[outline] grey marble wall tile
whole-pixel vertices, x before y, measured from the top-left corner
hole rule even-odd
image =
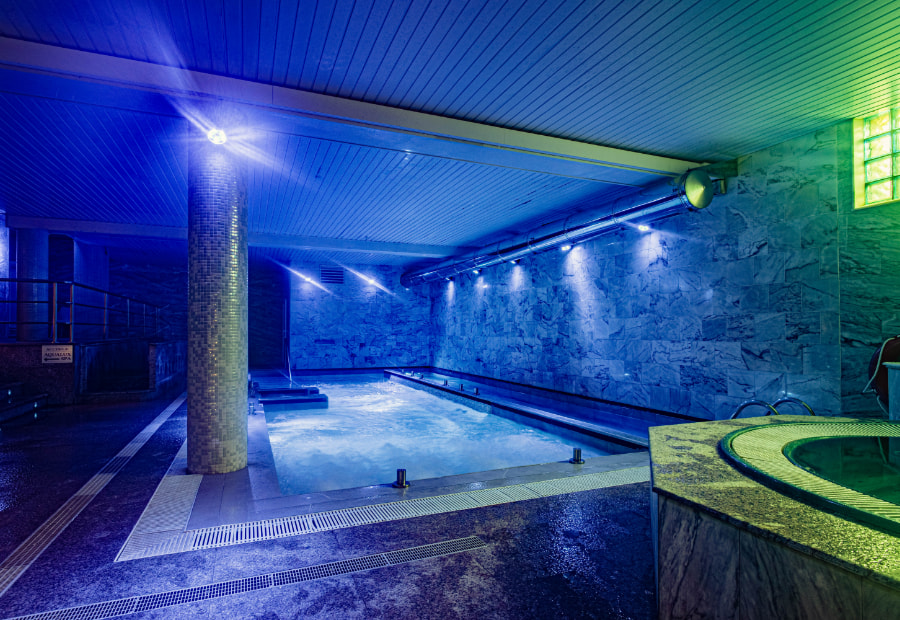
[[[735,340],[739,341],[748,340],[754,340],[756,334],[755,327],[756,323],[754,315],[750,314],[741,314],[727,317],[726,338],[729,340]]]
[[[756,394],[756,372],[745,370],[729,369],[727,372],[727,395],[736,398],[754,398]]]
[[[862,599],[860,577],[778,544],[767,541],[742,530],[740,536],[739,606],[741,618],[760,618],[836,620],[851,620],[860,618]]]
[[[840,265],[842,274],[876,275],[882,273],[882,251],[880,241],[868,238],[858,241],[852,245],[843,247],[840,252]]]
[[[767,231],[765,227],[757,226],[738,234],[737,237],[735,250],[736,258],[744,258],[758,255],[768,251],[767,245],[768,243]]]
[[[776,284],[784,282],[784,275],[786,258],[784,254],[780,252],[775,252],[770,248],[769,253],[764,255],[756,256],[752,258],[753,274],[751,284]]]
[[[769,286],[769,310],[777,312],[795,312],[799,311],[801,303],[801,294],[802,288],[800,282],[794,282],[787,284],[773,284]]]
[[[769,289],[767,285],[756,285],[754,286],[741,287],[741,291],[737,302],[737,306],[740,310],[750,312],[763,312],[769,309],[769,299],[768,297]]]
[[[790,342],[819,344],[822,330],[822,322],[821,315],[827,313],[815,312],[800,312],[794,311],[785,313],[786,336],[786,340]]]
[[[800,231],[798,225],[795,221],[789,221],[769,224],[767,234],[770,253],[788,252],[792,252],[796,250],[800,247]]]
[[[682,388],[687,391],[698,394],[727,394],[727,382],[726,378],[728,370],[724,369],[718,370],[692,365],[679,365],[679,376]]]
[[[813,279],[802,282],[801,301],[801,310],[806,311],[837,311],[839,308],[839,298],[840,286],[837,278],[831,279]]]
[[[835,378],[809,375],[789,373],[785,375],[787,395],[796,397],[808,403],[813,409],[817,415],[838,415],[841,410],[840,394],[841,382]]]
[[[640,364],[640,383],[650,386],[665,386],[674,387],[680,385],[680,366],[672,364],[661,364],[650,362]]]
[[[785,253],[785,281],[789,283],[792,282],[806,282],[820,277],[819,260],[819,251],[815,248],[808,248],[802,250],[796,249]]]
[[[821,345],[803,345],[802,353],[803,359],[803,373],[811,375],[825,375],[829,376],[840,377],[841,371],[841,349],[839,345],[835,344],[823,344]]]
[[[724,340],[727,336],[728,316],[714,316],[702,319],[701,328],[702,340]]]
[[[802,361],[800,345],[788,343],[768,343],[746,342],[741,344],[741,356],[748,369],[753,370],[798,373],[802,372]]]
[[[820,261],[820,277],[825,278],[835,277],[839,276],[840,270],[839,249],[836,243],[821,248]]]
[[[837,236],[837,214],[827,213],[810,218],[806,218],[803,222],[800,229],[801,237],[801,248],[804,249],[823,246],[833,242]]]
[[[658,499],[658,572],[659,576],[658,607],[660,619],[703,618],[715,618],[719,619],[738,618],[738,589],[739,535],[735,528],[661,495]]]
[[[784,341],[786,337],[786,324],[785,313],[759,313],[754,316],[754,325],[755,339],[763,341]]]
[[[758,372],[755,375],[755,384],[754,397],[769,402],[773,402],[785,395],[786,389],[786,377],[785,373]]]

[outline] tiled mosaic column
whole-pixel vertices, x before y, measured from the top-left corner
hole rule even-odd
[[[50,299],[50,286],[45,283],[18,283],[17,291],[16,319],[17,323],[17,340],[21,342],[49,341],[48,311],[49,307],[47,303]],[[16,234],[16,278],[21,279],[44,280],[48,279],[49,259],[49,238],[47,230],[33,229],[17,229]]]
[[[247,344],[248,270],[246,173],[240,156],[231,153],[225,145],[215,145],[195,131],[189,149],[189,228],[188,407],[188,466],[191,473],[213,474],[235,471],[247,466]]]

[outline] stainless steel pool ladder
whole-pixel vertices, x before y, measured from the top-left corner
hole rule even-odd
[[[749,399],[740,404],[735,410],[729,418],[735,419],[744,408],[754,405],[762,406],[768,409],[766,416],[774,414],[775,415],[780,415],[776,406],[787,403],[795,403],[805,408],[811,416],[815,415],[812,409],[808,404],[801,400],[793,397],[784,397],[772,403],[757,399]]]

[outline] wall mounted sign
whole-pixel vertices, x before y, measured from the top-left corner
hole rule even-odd
[[[73,363],[73,345],[42,345],[42,360],[43,364],[58,364]]]

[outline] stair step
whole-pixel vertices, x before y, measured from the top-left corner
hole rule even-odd
[[[11,402],[0,402],[0,422],[32,412],[46,406],[48,398],[48,394],[38,394],[27,396],[21,396],[15,399]]]
[[[21,396],[24,390],[22,382],[6,382],[4,383],[0,383],[0,404],[4,400],[11,398],[15,399]]]

